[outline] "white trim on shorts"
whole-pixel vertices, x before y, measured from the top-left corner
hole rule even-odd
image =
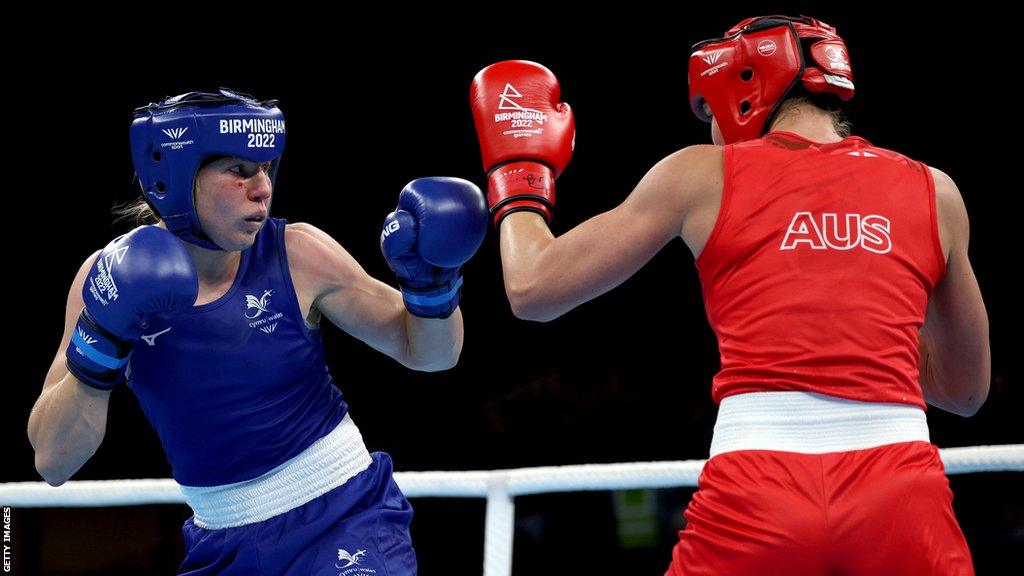
[[[337,427],[294,457],[272,470],[255,479],[231,484],[209,487],[180,486],[181,491],[194,513],[193,523],[197,526],[208,529],[223,529],[261,522],[298,507],[334,489],[370,466],[372,459],[363,442],[360,432],[347,413]]]
[[[729,396],[721,401],[710,450],[710,456],[741,450],[766,450],[813,454],[865,449],[895,443],[915,441],[930,442],[925,412],[919,407],[906,404],[862,402],[808,392],[788,391],[784,392],[755,392]]]

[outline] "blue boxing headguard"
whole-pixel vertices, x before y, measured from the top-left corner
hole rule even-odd
[[[195,177],[204,159],[214,156],[231,156],[257,163],[272,161],[270,179],[274,181],[285,143],[285,121],[275,99],[261,102],[246,94],[221,88],[218,93],[190,92],[136,109],[131,129],[132,158],[146,200],[173,233],[183,240],[208,249],[221,250],[201,229],[193,195]]]

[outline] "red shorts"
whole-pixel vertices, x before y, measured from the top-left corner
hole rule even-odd
[[[812,454],[758,450],[742,450],[720,454],[709,460],[699,479],[699,487],[684,514],[687,523],[673,552],[673,560],[665,576],[771,574],[790,575],[974,575],[970,553],[951,508],[952,494],[936,447],[924,442],[907,442],[856,451]]]

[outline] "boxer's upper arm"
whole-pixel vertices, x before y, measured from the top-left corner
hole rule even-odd
[[[395,289],[371,277],[345,249],[326,233],[309,224],[289,224],[286,236],[289,262],[295,283],[304,287],[296,290],[304,291],[314,306],[335,325],[374,348],[397,359],[405,349],[404,308],[400,293]],[[300,301],[305,297],[299,294]]]
[[[974,414],[987,395],[990,375],[990,358],[987,314],[981,293],[968,256],[969,232],[968,216],[960,193],[954,182],[942,172],[932,169],[936,191],[936,204],[941,244],[946,257],[946,274],[937,284],[929,302],[922,334],[934,364],[936,385],[940,388],[930,392],[941,394],[959,408],[957,412],[965,415]]]

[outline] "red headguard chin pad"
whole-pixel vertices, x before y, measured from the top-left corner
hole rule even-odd
[[[763,135],[779,105],[799,81],[808,92],[833,94],[843,101],[851,99],[854,92],[852,73],[844,43],[831,26],[809,17],[768,16],[747,19],[730,29],[723,38],[704,41],[694,45],[689,62],[689,92],[691,109],[698,118],[707,122],[713,119],[703,111],[705,101],[712,111],[726,143],[755,139]]]

